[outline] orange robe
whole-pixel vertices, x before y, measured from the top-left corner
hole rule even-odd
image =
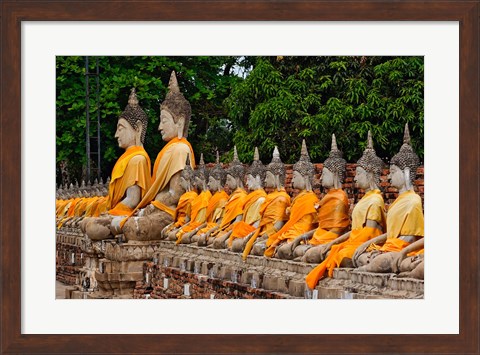
[[[212,196],[210,190],[204,190],[193,199],[191,203],[190,221],[187,225],[177,232],[176,236],[178,245],[181,241],[182,237],[184,234],[193,230],[205,222],[206,218],[206,212],[208,205],[208,203]]]
[[[247,243],[242,255],[243,260],[246,260],[258,236],[266,234],[268,236],[278,232],[275,227],[275,223],[278,221],[285,221],[289,219],[285,212],[290,205],[290,197],[283,188],[279,191],[274,191],[268,194],[260,209],[260,223],[254,234]]]
[[[181,171],[185,168],[187,155],[189,154],[190,162],[193,170],[195,167],[195,162],[193,150],[189,142],[184,138],[178,139],[180,138],[175,137],[168,142],[162,149],[157,156],[154,166],[152,178],[150,187],[134,210],[120,223],[122,228],[127,219],[131,217],[137,210],[146,206],[151,203],[157,208],[169,214],[173,217],[175,212],[175,206],[167,206],[160,202],[155,200],[156,195],[167,187],[173,175]],[[160,173],[158,170],[160,166],[161,168]]]
[[[247,194],[243,188],[237,188],[230,196],[225,206],[225,212],[218,229],[212,233],[210,237],[215,237],[218,233],[222,232],[228,228],[235,220],[237,216],[243,214],[243,208]]]
[[[306,280],[307,285],[311,290],[316,286],[319,280],[323,278],[327,269],[329,277],[332,277],[334,268],[340,266],[343,259],[352,257],[358,247],[365,242],[382,234],[382,230],[366,226],[367,220],[372,220],[378,223],[385,231],[386,218],[384,201],[380,191],[376,189],[367,192],[357,204],[352,213],[352,230],[348,239],[341,243],[332,246],[329,254],[325,260],[316,267],[307,275]]]
[[[135,184],[141,188],[141,197],[145,196],[146,192],[150,187],[150,172],[151,166],[150,159],[143,147],[137,146],[132,146],[127,149],[117,161],[113,169],[109,188],[107,205],[108,213],[115,216],[127,215],[132,212],[131,208],[121,203],[125,196],[127,189]]]
[[[267,257],[272,257],[278,245],[284,242],[288,242],[292,241],[297,237],[313,229],[317,226],[317,213],[315,206],[319,201],[319,200],[315,193],[311,191],[302,191],[292,201],[290,212],[290,217],[287,223],[276,233],[270,235],[266,243],[267,248],[264,254]]]
[[[308,243],[311,245],[320,245],[325,244],[337,238],[340,235],[329,230],[335,229],[341,232],[350,225],[348,197],[345,191],[341,189],[330,189],[320,202],[320,208],[318,214],[318,218],[319,226]]]
[[[216,192],[210,200],[206,211],[207,217],[206,219],[207,225],[203,228],[196,232],[199,234],[205,233],[209,230],[217,226],[217,221],[223,218],[225,211],[225,206],[230,196],[223,190]]]
[[[383,246],[372,245],[368,250],[379,250],[385,252],[400,251],[411,243],[398,238],[401,236],[415,236],[424,237],[424,219],[421,200],[421,197],[412,190],[408,190],[399,195],[397,198],[389,207],[387,215],[387,239]]]
[[[186,217],[190,214],[192,201],[198,196],[197,192],[193,190],[183,193],[180,198],[176,209],[175,210],[174,219],[175,223],[174,226],[179,227],[183,226],[186,222]]]
[[[264,200],[267,195],[263,189],[259,189],[251,192],[246,196],[244,205],[243,210],[242,220],[237,222],[232,225],[232,232],[229,238],[228,242],[228,246],[231,247],[234,238],[240,238],[245,236],[257,229],[252,225],[261,219],[260,210],[262,203],[263,205],[262,197]]]

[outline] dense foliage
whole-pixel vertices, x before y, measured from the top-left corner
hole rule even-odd
[[[306,140],[312,160],[319,162],[327,157],[330,150],[332,132],[336,135],[338,145],[347,160],[352,162],[360,157],[365,146],[368,130],[372,131],[377,154],[387,161],[398,151],[402,142],[404,126],[408,121],[415,150],[423,159],[423,57],[270,57],[257,59],[254,68],[244,81],[234,87],[230,96],[226,101],[227,111],[236,129],[234,140],[239,150],[251,158],[251,146],[258,146],[262,156],[267,160],[274,146],[278,145],[284,161],[292,163],[298,159],[302,139]]]
[[[273,147],[278,144],[283,161],[293,164],[298,158],[302,138],[306,139],[313,162],[321,162],[329,153],[332,132],[336,134],[338,145],[349,162],[359,158],[366,143],[367,130],[372,130],[377,153],[387,160],[397,152],[401,144],[404,124],[409,123],[415,151],[423,158],[423,58],[419,57],[198,57],[98,57],[100,71],[99,82],[99,101],[97,106],[95,91],[95,78],[91,76],[90,110],[91,120],[95,120],[99,109],[101,125],[102,176],[106,178],[110,173],[116,160],[122,153],[114,137],[118,116],[126,106],[130,87],[136,87],[140,103],[149,117],[145,148],[153,161],[164,143],[157,131],[159,120],[159,106],[165,95],[169,77],[172,70],[176,71],[181,90],[192,105],[192,119],[189,131],[189,140],[198,156],[203,151],[207,162],[213,161],[216,148],[220,151],[223,161],[229,161],[235,143],[243,162],[250,162],[253,156],[253,147],[258,145],[263,162],[270,162]],[[84,179],[86,162],[85,133],[86,122],[85,85],[85,57],[57,57],[57,184]],[[90,57],[89,72],[95,72],[95,57]],[[61,177],[61,171],[68,171],[69,177]],[[96,135],[93,126],[90,133]]]

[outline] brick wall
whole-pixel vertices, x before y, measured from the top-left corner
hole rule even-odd
[[[56,251],[56,279],[61,282],[68,285],[73,285],[78,284],[79,269],[83,267],[85,262],[82,251],[79,245],[76,245],[76,237],[67,237],[63,236],[59,237],[57,234]]]

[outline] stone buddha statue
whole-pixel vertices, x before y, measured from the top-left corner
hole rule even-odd
[[[132,212],[135,207],[150,187],[150,172],[151,166],[150,159],[143,147],[148,121],[147,115],[139,105],[135,90],[132,89],[129,97],[128,104],[118,120],[115,136],[118,142],[119,147],[126,150],[115,163],[108,189],[108,197],[105,202],[105,213],[98,217],[85,218],[80,227],[91,240],[100,240],[112,237],[120,232],[118,225],[120,219]]]
[[[392,261],[397,260],[398,254],[389,252],[399,252],[411,244],[424,238],[424,221],[421,197],[414,192],[413,185],[419,163],[419,159],[411,146],[411,142],[408,125],[405,125],[404,140],[399,152],[390,160],[390,172],[388,176],[392,186],[398,189],[399,194],[397,198],[388,208],[386,223],[386,233],[365,242],[357,248],[352,258],[353,265],[364,271],[375,272],[392,272],[395,268]],[[422,253],[423,249],[417,252]]]
[[[207,231],[204,231],[198,238],[198,245],[202,246],[205,245],[211,245],[219,234],[222,235],[228,231],[227,228],[233,223],[242,219],[244,202],[247,194],[243,186],[243,181],[245,173],[245,169],[243,165],[239,160],[237,150],[235,145],[234,150],[234,157],[226,173],[226,185],[232,192],[225,206],[224,214],[219,224]]]
[[[290,205],[290,197],[286,192],[284,187],[285,181],[285,167],[282,161],[277,147],[274,148],[272,162],[267,165],[266,170],[264,184],[266,188],[272,189],[265,199],[260,209],[260,222],[257,228],[245,237],[245,247],[243,248],[243,240],[241,245],[237,246],[235,240],[232,245],[232,251],[237,251],[243,249],[242,257],[244,261],[251,252],[254,255],[263,256],[266,249],[266,242],[269,236],[278,232],[283,226],[288,219],[286,210]]]
[[[207,187],[213,195],[209,200],[206,212],[206,221],[200,225],[185,233],[182,238],[182,243],[188,243],[189,240],[192,243],[198,243],[199,236],[211,230],[218,225],[219,225],[223,217],[225,210],[225,206],[229,198],[229,196],[223,188],[225,184],[226,177],[226,173],[221,164],[220,163],[218,150],[216,153],[216,165],[210,170]]]
[[[249,192],[245,200],[243,211],[242,220],[233,224],[231,229],[226,236],[226,247],[236,252],[242,252],[244,248],[246,241],[245,237],[250,233],[255,231],[259,227],[261,216],[260,211],[261,207],[264,202],[267,195],[263,188],[263,180],[264,182],[266,172],[265,167],[261,161],[259,155],[258,148],[255,146],[254,159],[246,174],[246,181]]]
[[[342,157],[342,153],[337,146],[335,135],[333,133],[331,149],[329,156],[325,161],[322,171],[321,180],[322,187],[329,190],[320,201],[318,205],[318,228],[303,235],[296,238],[291,245],[287,244],[283,248],[279,253],[279,257],[286,258],[299,258],[304,256],[303,261],[310,262],[319,262],[319,246],[327,243],[337,238],[350,225],[348,197],[342,187],[343,180],[345,173],[346,162]]]
[[[288,220],[279,231],[269,236],[266,242],[266,249],[264,255],[267,257],[272,257],[287,258],[278,254],[283,245],[291,242],[299,236],[309,231],[314,230],[317,226],[317,213],[316,206],[320,200],[312,190],[312,186],[313,176],[315,171],[309,157],[305,141],[303,139],[300,159],[293,167],[293,172],[292,185],[294,189],[300,190],[299,194],[292,200],[291,207],[287,208],[286,212],[289,218]],[[291,246],[288,251],[291,253]]]
[[[174,222],[166,226],[162,231],[162,239],[172,240],[176,240],[176,233],[183,225],[189,221],[192,201],[198,195],[194,188],[194,172],[190,164],[190,156],[187,154],[186,164],[184,169],[182,170],[180,178],[180,185],[185,191],[185,193],[181,195],[177,206],[175,210],[174,218]]]
[[[367,146],[362,156],[357,162],[356,172],[354,180],[356,187],[363,190],[365,194],[355,206],[352,213],[352,229],[348,232],[328,243],[318,246],[321,263],[308,274],[306,278],[307,285],[311,290],[316,286],[319,280],[323,278],[327,270],[330,277],[332,277],[334,268],[339,267],[353,267],[351,259],[357,247],[366,241],[381,235],[386,229],[386,217],[384,201],[379,186],[380,178],[384,165],[381,159],[377,156],[373,146],[373,142],[370,130],[368,136]]]
[[[185,234],[194,230],[205,223],[207,215],[207,208],[212,195],[210,191],[207,187],[208,172],[205,166],[202,152],[199,164],[195,172],[195,184],[197,188],[198,194],[192,201],[189,220],[186,224],[180,227],[176,234],[176,240],[177,244],[188,244],[192,241],[188,236],[184,238]]]
[[[127,240],[144,241],[161,239],[161,232],[165,226],[173,222],[176,207],[180,198],[184,191],[180,184],[181,171],[185,168],[187,155],[189,154],[191,166],[195,168],[195,163],[193,150],[186,138],[191,114],[191,106],[180,91],[176,77],[175,72],[172,72],[166,97],[161,106],[159,130],[163,140],[167,143],[158,154],[153,168],[152,183],[151,187],[129,216],[121,221],[120,225]]]

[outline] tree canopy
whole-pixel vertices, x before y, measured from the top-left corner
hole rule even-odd
[[[102,175],[105,179],[110,173],[116,160],[122,153],[114,137],[118,117],[126,106],[130,89],[135,86],[140,104],[149,117],[145,148],[153,161],[164,144],[157,131],[159,122],[159,106],[165,97],[170,73],[175,69],[181,90],[192,106],[192,117],[189,130],[189,139],[198,157],[202,151],[207,162],[214,161],[216,148],[220,153],[223,161],[231,161],[232,147],[236,143],[241,161],[252,162],[254,146],[258,146],[262,160],[268,164],[274,146],[278,145],[283,162],[292,163],[298,160],[302,138],[306,140],[312,160],[319,163],[329,155],[332,132],[336,135],[339,147],[348,161],[355,161],[360,157],[365,146],[368,129],[372,131],[377,154],[387,161],[400,149],[404,124],[409,122],[414,150],[423,158],[423,82],[424,57],[301,57],[197,56],[192,57],[99,57],[99,99],[97,104],[95,92],[90,92],[90,115],[95,118],[99,109],[101,126]],[[56,61],[57,75],[56,127],[57,167],[66,166],[72,181],[85,178],[86,154],[85,132],[86,124],[85,57],[59,56]],[[89,72],[95,72],[95,57],[90,57]],[[65,183],[61,176],[57,173],[57,183]]]

